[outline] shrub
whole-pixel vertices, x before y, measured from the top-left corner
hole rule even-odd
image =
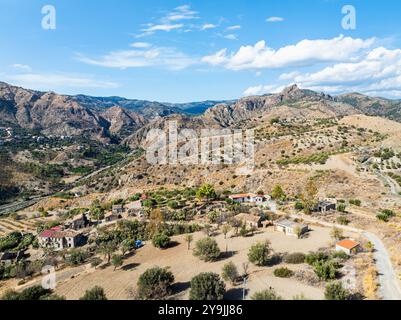
[[[152,242],[155,247],[163,249],[167,247],[170,243],[170,237],[164,232],[160,232],[162,233],[157,233],[153,236],[152,241]]]
[[[349,200],[349,202],[351,205],[360,206],[361,206],[361,200],[356,199],[353,199]]]
[[[343,288],[341,282],[334,282],[327,284],[325,291],[325,296],[326,300],[349,300],[351,295],[349,291]]]
[[[337,207],[337,211],[341,212],[345,212],[346,210],[346,205],[344,204],[338,204]]]
[[[272,288],[270,288],[265,290],[257,292],[250,298],[253,300],[282,300],[282,298],[278,295],[276,293],[274,289]]]
[[[340,216],[336,219],[337,223],[339,223],[341,225],[348,225],[350,221],[345,217],[344,216]]]
[[[295,273],[291,270],[287,268],[283,267],[284,268],[279,268],[274,270],[274,274],[276,277],[285,278],[289,278],[293,276],[294,274]]]
[[[294,206],[295,209],[299,211],[302,211],[304,208],[304,206],[302,202],[298,201],[297,201]]]
[[[313,265],[315,273],[319,278],[320,279],[325,281],[330,280],[332,280],[336,278],[338,266],[335,262],[331,261],[318,261],[313,264]]]
[[[230,281],[234,285],[239,276],[238,271],[234,263],[232,262],[228,262],[230,263],[225,264],[222,269],[222,278],[226,281]]]
[[[221,280],[219,275],[214,273],[201,273],[193,278],[192,278],[190,286],[191,287],[190,291],[189,300],[206,300],[208,301],[213,300],[222,300],[225,293],[225,284]]]
[[[301,253],[293,253],[289,254],[285,254],[283,258],[283,260],[285,263],[292,264],[300,264],[305,262],[305,254]]]
[[[161,299],[167,296],[171,293],[171,286],[174,281],[174,276],[171,271],[166,268],[155,267],[145,271],[139,278],[137,283],[138,287],[138,295],[139,299]]]
[[[86,290],[85,294],[79,299],[82,300],[101,301],[107,300],[107,298],[106,296],[103,288],[99,286],[96,286],[91,289]]]
[[[248,253],[248,258],[250,262],[258,266],[262,266],[266,265],[269,259],[269,255],[271,250],[269,241],[265,241],[267,242],[263,242],[257,243],[251,246]]]
[[[198,257],[202,260],[207,262],[212,261],[214,261],[218,259],[220,255],[220,250],[217,243],[214,239],[213,239],[209,237],[198,240],[196,243],[194,251],[194,255]]]

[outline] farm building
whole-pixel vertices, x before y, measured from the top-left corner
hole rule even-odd
[[[281,232],[287,235],[292,236],[298,236],[299,233],[301,235],[309,231],[309,227],[306,225],[289,220],[285,219],[283,220],[275,221],[274,223],[275,231]]]
[[[42,231],[38,236],[39,246],[46,248],[52,248],[56,250],[61,250],[67,248],[74,248],[78,246],[82,237],[81,234],[73,230],[65,230],[61,227],[56,227],[51,229]]]
[[[247,227],[253,228],[252,227],[258,228],[262,226],[262,217],[258,215],[242,213],[239,214],[235,216],[235,220],[236,219],[245,223]]]
[[[267,200],[266,199],[265,196],[261,195],[251,194],[248,193],[244,194],[234,194],[229,196],[229,200],[230,199],[235,202],[240,203],[256,203],[254,204],[262,203]]]
[[[357,242],[351,239],[346,239],[336,243],[336,251],[340,251],[344,252],[349,255],[351,255],[355,254],[359,252],[361,248],[360,243]]]

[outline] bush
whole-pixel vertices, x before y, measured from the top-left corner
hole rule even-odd
[[[279,268],[274,270],[274,274],[276,277],[285,278],[289,278],[293,276],[294,274],[295,273],[291,270],[287,268],[283,267],[284,268]]]
[[[326,281],[328,280],[332,280],[336,278],[338,266],[335,262],[331,261],[318,261],[313,264],[314,270],[319,279]]]
[[[278,295],[276,293],[274,289],[272,288],[270,288],[265,290],[257,292],[250,298],[253,300],[260,300],[258,301],[267,300],[282,300],[282,298]]]
[[[42,286],[38,285],[23,290],[19,295],[18,300],[31,300],[31,301],[35,300],[39,300],[42,297],[51,294],[51,290],[47,289],[44,289]]]
[[[174,276],[171,271],[166,268],[155,267],[145,271],[139,278],[137,283],[138,287],[138,295],[139,299],[156,299],[154,300],[161,299],[167,296],[171,293],[171,286],[174,281]]]
[[[304,206],[302,202],[298,201],[297,201],[294,206],[294,208],[298,211],[302,211],[304,208]]]
[[[103,301],[107,300],[106,296],[103,288],[99,286],[96,286],[91,289],[86,290],[86,291],[83,297],[80,298],[80,300]]]
[[[346,206],[345,204],[341,204],[341,203],[337,205],[337,211],[341,212],[345,212],[346,210]]]
[[[339,216],[336,220],[338,224],[343,225],[348,225],[350,221],[345,217],[343,216]]]
[[[293,253],[289,254],[285,254],[283,258],[283,260],[285,263],[292,264],[300,264],[305,262],[305,254],[301,253]]]
[[[69,265],[78,265],[83,264],[90,255],[89,253],[78,249],[73,249],[66,258],[66,263]]]
[[[164,232],[160,233],[157,233],[153,236],[152,241],[152,242],[155,247],[163,249],[167,247],[170,243],[170,237]]]
[[[251,246],[248,253],[248,258],[250,262],[258,266],[262,266],[266,265],[269,259],[269,255],[271,250],[270,248],[270,244],[267,240],[266,242],[263,242],[257,243]]]
[[[222,300],[225,293],[225,284],[221,280],[219,275],[214,273],[201,273],[193,278],[192,278],[190,286],[191,287],[190,291],[189,300],[202,300],[206,301],[215,300]]]
[[[356,199],[353,199],[349,200],[349,202],[351,205],[360,206],[361,206],[361,202],[362,204],[361,200]]]
[[[222,278],[226,281],[230,281],[234,285],[239,276],[238,271],[234,263],[233,262],[229,262],[223,266],[222,273]]]
[[[202,260],[207,262],[212,261],[214,261],[218,259],[220,255],[220,250],[217,243],[213,238],[207,237],[208,238],[201,239],[197,241],[195,247],[194,251],[194,255],[198,257]]]
[[[335,282],[327,284],[325,291],[325,299],[328,300],[349,300],[351,295],[349,291],[343,288],[341,282]]]

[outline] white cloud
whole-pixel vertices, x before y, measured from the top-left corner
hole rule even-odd
[[[132,43],[130,46],[134,48],[148,48],[152,46],[150,43],[144,42],[134,42],[136,43]]]
[[[361,50],[371,47],[376,39],[357,39],[341,36],[331,39],[309,40],[305,39],[294,45],[289,45],[276,50],[268,47],[263,40],[258,42],[253,46],[243,46],[236,52],[227,54],[227,49],[223,49],[212,55],[203,57],[202,61],[214,65],[221,65],[226,68],[232,70],[275,68],[291,67],[312,65],[321,62],[330,62],[351,61],[357,57]]]
[[[286,86],[268,85],[257,85],[259,86],[250,87],[244,91],[243,95],[245,96],[249,96],[260,95],[271,93],[277,93],[282,91],[285,87]]]
[[[241,29],[241,25],[232,25],[234,26],[230,26],[226,28],[226,30],[233,31],[233,30],[237,30]]]
[[[223,37],[229,40],[238,40],[238,37],[234,34],[229,34],[227,35],[226,35]]]
[[[390,50],[383,47],[379,47],[373,49],[365,54],[360,60],[351,62],[334,64],[316,72],[302,74],[297,72],[280,75],[280,79],[298,83],[303,86],[315,90],[336,93],[355,91],[371,94],[377,94],[379,93],[390,96],[395,96],[401,94],[401,49]]]
[[[39,90],[51,90],[54,88],[63,88],[67,87],[76,88],[103,88],[107,89],[120,87],[118,83],[97,80],[91,76],[81,75],[59,74],[49,74],[29,73],[25,73],[27,74],[11,75],[5,76],[8,80],[19,86],[31,88]]]
[[[158,25],[149,24],[147,28],[142,29],[143,32],[148,33],[153,33],[156,31],[164,31],[169,32],[173,30],[182,28],[185,25],[181,24],[156,24]]]
[[[90,58],[83,55],[78,55],[77,58],[81,62],[94,65],[111,68],[117,68],[121,69],[134,68],[160,66],[176,70],[185,68],[197,62],[196,61],[174,48],[164,47],[153,47],[149,49],[143,49],[123,50],[113,51],[99,58]]]
[[[170,21],[188,20],[197,19],[200,18],[197,16],[198,12],[191,10],[190,6],[188,5],[184,5],[177,7],[165,17],[161,20]]]
[[[205,25],[201,26],[200,30],[203,31],[205,30],[217,28],[217,25],[213,24],[203,24]]]
[[[270,17],[265,20],[268,22],[281,22],[285,20],[284,18],[280,17],[272,16],[274,17]]]
[[[31,72],[32,70],[32,69],[29,65],[23,64],[14,64],[10,66],[12,67],[12,68],[23,71]]]

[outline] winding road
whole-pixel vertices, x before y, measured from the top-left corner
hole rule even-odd
[[[383,300],[401,300],[401,290],[399,284],[399,280],[393,268],[388,252],[380,238],[373,233],[352,227],[335,224],[308,217],[301,215],[293,214],[290,216],[294,219],[302,219],[305,221],[312,223],[317,223],[329,227],[335,227],[343,230],[360,234],[371,242],[373,243],[375,249],[374,256],[376,262],[376,266],[379,274],[378,279],[380,284],[379,293]]]

